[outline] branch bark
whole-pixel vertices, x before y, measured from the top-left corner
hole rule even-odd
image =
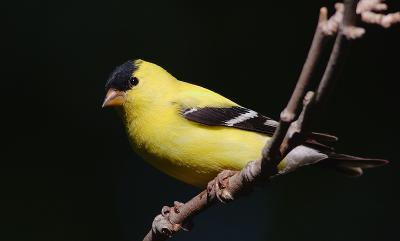
[[[240,172],[223,171],[214,180],[210,182],[207,188],[186,203],[175,202],[173,207],[164,206],[161,213],[155,217],[151,229],[143,240],[147,241],[164,240],[182,229],[186,230],[190,228],[193,217],[202,212],[219,200],[223,202],[231,201],[250,191],[255,184],[264,182],[278,174],[277,166],[282,159],[292,150],[303,143],[308,133],[313,121],[317,118],[322,106],[326,100],[339,73],[343,66],[344,59],[349,49],[350,42],[363,36],[365,30],[356,26],[357,21],[361,20],[370,23],[378,24],[384,27],[400,22],[400,13],[384,15],[379,14],[384,17],[370,17],[376,11],[386,10],[387,6],[380,0],[345,0],[344,4],[335,4],[336,12],[328,19],[327,8],[321,8],[318,23],[308,55],[292,95],[287,105],[280,115],[279,125],[272,138],[265,146],[260,160],[250,161]],[[323,76],[315,93],[310,91],[310,84],[316,71],[317,64],[321,59],[321,54],[327,46],[328,40],[336,36],[336,40]],[[289,172],[299,166],[295,166],[285,172]]]

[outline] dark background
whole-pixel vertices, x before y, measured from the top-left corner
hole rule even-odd
[[[97,240],[140,240],[150,227],[153,218],[165,204],[170,204],[175,200],[185,201],[197,193],[197,189],[177,181],[152,168],[134,154],[129,145],[119,118],[113,110],[100,108],[104,94],[104,82],[114,67],[129,59],[140,58],[160,64],[179,79],[198,84],[218,92],[244,105],[276,119],[286,103],[300,71],[313,35],[319,7],[325,5],[332,11],[333,1],[268,1],[263,4],[247,1],[237,4],[217,5],[211,2],[194,3],[166,1],[76,1],[9,1],[2,3],[2,35],[1,94],[2,144],[0,168],[0,240],[76,241]],[[179,233],[174,240],[352,240],[398,240],[398,223],[400,212],[398,142],[398,97],[400,38],[400,26],[387,30],[369,26],[367,36],[355,44],[347,60],[346,67],[316,130],[323,130],[341,136],[336,148],[346,153],[385,158],[391,161],[390,165],[370,171],[360,178],[347,178],[325,170],[306,168],[276,180],[270,185],[256,191],[253,195],[222,207],[215,207],[196,218],[194,231]],[[400,10],[400,5],[394,1],[388,1],[393,10]]]

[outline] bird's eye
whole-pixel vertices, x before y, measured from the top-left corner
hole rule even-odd
[[[129,82],[130,85],[132,86],[136,86],[139,82],[138,78],[134,77],[130,77]]]

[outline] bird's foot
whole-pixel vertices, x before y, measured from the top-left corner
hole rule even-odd
[[[170,215],[172,215],[180,213],[180,208],[185,204],[177,201],[174,201],[174,206],[170,207],[168,206],[164,206],[161,211],[161,215],[165,218],[169,220],[170,220]],[[185,231],[189,231],[193,226],[192,222],[190,221],[187,222],[182,224],[174,224],[178,226],[176,227]]]
[[[213,180],[208,183],[207,188],[207,193],[210,194],[214,191],[215,195],[218,199],[220,201],[224,203],[228,202],[233,200],[233,196],[225,189],[229,186],[229,178],[237,173],[237,171],[228,170],[224,170],[218,174]]]

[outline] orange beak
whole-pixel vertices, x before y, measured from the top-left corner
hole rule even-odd
[[[109,89],[103,102],[102,107],[120,106],[125,102],[125,92],[116,90],[114,89]]]

